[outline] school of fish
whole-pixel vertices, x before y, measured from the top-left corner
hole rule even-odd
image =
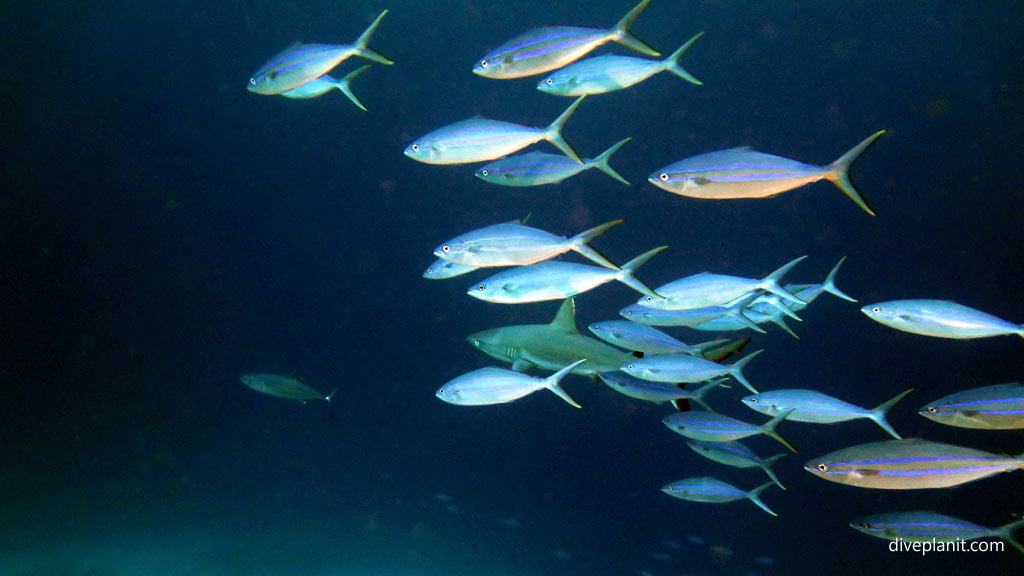
[[[659,245],[617,266],[589,244],[624,222],[616,219],[567,236],[527,225],[526,217],[468,230],[438,244],[423,278],[445,279],[493,268],[503,268],[467,286],[467,295],[492,303],[513,304],[559,300],[558,312],[549,324],[501,326],[470,334],[466,340],[490,358],[511,367],[485,366],[454,376],[435,391],[438,399],[460,407],[510,403],[545,388],[576,409],[581,407],[560,385],[570,373],[590,378],[629,398],[673,407],[663,425],[688,439],[687,445],[699,455],[729,467],[763,469],[770,481],[748,490],[713,477],[685,478],[660,488],[673,498],[715,504],[747,499],[770,515],[777,515],[759,496],[772,485],[785,490],[772,468],[786,453],[761,458],[740,440],[766,434],[794,453],[798,450],[776,430],[783,421],[826,425],[867,418],[891,438],[842,448],[806,461],[805,470],[822,479],[849,486],[887,490],[944,489],[1024,468],[1024,455],[1007,455],[919,438],[904,439],[886,419],[887,412],[913,390],[905,390],[873,408],[864,408],[807,387],[759,391],[741,372],[762,350],[753,351],[726,365],[725,360],[742,352],[750,339],[713,338],[690,345],[656,327],[682,327],[718,334],[748,329],[763,334],[767,323],[798,337],[784,318],[800,321],[799,313],[825,291],[845,301],[857,302],[835,285],[842,258],[819,284],[782,284],[782,278],[807,257],[798,256],[764,276],[744,277],[693,269],[675,280],[652,289],[637,277],[638,269],[668,247]],[[630,31],[651,0],[642,0],[609,29],[559,25],[530,29],[498,45],[466,71],[486,78],[505,79],[544,75],[536,87],[542,93],[576,98],[549,126],[537,128],[508,121],[474,117],[440,127],[408,143],[404,155],[427,164],[481,164],[474,175],[491,184],[519,187],[554,185],[593,167],[625,186],[631,183],[610,165],[611,156],[633,138],[622,138],[594,158],[583,158],[562,136],[562,129],[589,97],[633,87],[663,70],[697,87],[703,83],[679,63],[706,32],[696,32],[667,58]],[[818,165],[744,148],[703,152],[652,171],[647,182],[674,195],[712,200],[765,198],[828,179],[868,215],[877,215],[848,177],[851,166],[886,130],[878,130],[828,164]],[[352,55],[386,65],[394,63],[367,46],[386,13],[385,9],[352,44],[295,44],[274,55],[249,78],[248,90],[257,94],[309,99],[337,89],[365,111],[349,83],[371,66],[365,64],[338,79],[327,74]],[[878,323],[908,333],[941,338],[965,339],[1012,335],[1024,337],[1023,326],[947,299],[901,299],[865,305],[861,312]],[[1024,430],[1024,385],[1010,382],[968,389],[925,404],[918,414],[942,425],[988,430]],[[1014,534],[1024,520],[989,529],[931,511],[890,511],[852,521],[852,528],[879,538],[962,540],[997,537],[1024,551]],[[636,290],[641,298],[621,308],[620,317],[589,324],[590,338],[576,328],[574,296],[614,281]],[[298,401],[332,401],[337,391],[324,395],[293,377],[260,373],[240,376],[243,383],[262,393]],[[717,413],[707,400],[731,379],[751,393],[732,401],[770,418],[754,423]],[[609,42],[644,56],[607,54],[584,58]],[[545,140],[562,153],[517,152]],[[574,252],[590,264],[555,258]],[[554,372],[545,378],[526,374],[533,369]]]

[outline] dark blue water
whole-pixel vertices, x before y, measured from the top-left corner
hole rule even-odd
[[[401,150],[419,135],[474,114],[543,127],[571,102],[535,91],[536,78],[496,82],[469,73],[486,51],[530,27],[557,24],[610,26],[631,2],[169,2],[9,3],[0,18],[3,149],[0,235],[0,572],[17,576],[71,574],[333,575],[338,574],[760,574],[1013,572],[1022,566],[1019,553],[902,554],[846,526],[855,517],[891,510],[931,509],[993,527],[1024,511],[1024,472],[1009,473],[947,491],[875,492],[823,482],[801,470],[804,460],[855,443],[885,439],[878,427],[864,420],[830,427],[785,422],[779,430],[801,450],[775,467],[789,490],[763,493],[778,519],[745,502],[717,506],[672,500],[658,490],[667,481],[711,474],[749,489],[765,480],[761,471],[724,468],[697,456],[659,422],[667,409],[641,404],[578,376],[564,386],[585,409],[575,411],[545,391],[505,406],[469,408],[443,404],[432,395],[449,378],[492,363],[463,340],[468,333],[502,325],[548,322],[558,303],[498,306],[464,296],[477,275],[433,283],[420,277],[438,243],[467,230],[532,214],[531,225],[567,235],[618,217],[627,221],[594,244],[617,263],[659,244],[671,245],[638,273],[651,286],[703,270],[759,277],[798,255],[810,255],[788,279],[818,283],[841,256],[849,256],[836,283],[863,303],[904,298],[949,298],[1019,323],[1024,320],[1024,194],[1024,52],[1020,6],[969,7],[959,2],[772,2],[653,2],[633,30],[666,54],[701,29],[709,30],[682,61],[704,87],[663,74],[623,92],[588,97],[564,131],[582,155],[594,155],[625,136],[635,137],[611,162],[633,185],[628,188],[593,170],[553,187],[506,190],[475,179],[471,166],[429,166],[404,158]],[[889,417],[901,433],[1019,455],[1024,434],[950,429],[916,416],[920,404],[964,388],[1021,379],[1024,345],[1016,335],[973,341],[940,340],[897,332],[866,319],[857,306],[826,295],[803,313],[796,340],[772,327],[752,345],[767,350],[744,371],[758,388],[811,387],[871,407],[909,387],[917,389]],[[702,201],[670,195],[644,182],[651,171],[697,153],[740,145],[823,165],[880,128],[890,130],[854,165],[853,180],[879,216],[869,217],[827,182],[766,200]],[[304,102],[246,92],[248,75],[291,42],[350,42],[384,8],[390,9],[370,45],[396,61],[394,67],[374,66],[351,86],[370,110],[362,113],[337,92]],[[256,371],[295,374],[323,392],[341,386],[334,412],[256,394],[237,375]],[[577,298],[579,326],[612,317],[636,295],[622,285],[607,285]],[[764,419],[739,405],[734,387],[710,398],[723,411],[755,422]],[[764,456],[781,448],[760,437],[749,443]],[[677,330],[688,343],[711,335]]]

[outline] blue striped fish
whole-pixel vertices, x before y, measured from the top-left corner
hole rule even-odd
[[[903,331],[928,336],[956,339],[970,339],[1015,334],[1024,337],[1024,325],[1019,325],[969,307],[947,300],[921,299],[883,302],[865,306],[862,310],[868,317],[887,326]]]
[[[831,164],[824,166],[813,165],[782,157],[755,151],[748,148],[737,148],[700,154],[675,163],[651,174],[649,182],[669,192],[689,197],[715,199],[750,198],[768,197],[824,179],[831,181],[860,207],[871,215],[875,214],[849,180],[848,172],[851,164],[886,130],[882,130],[870,136]]]
[[[335,89],[339,90],[357,106],[364,111],[368,110],[350,89],[350,81],[372,66],[365,65],[338,79],[326,74],[297,88],[284,92],[280,95],[295,99],[305,99],[317,97],[327,92]]]
[[[755,394],[758,393],[742,374],[742,368],[751,360],[764,350],[757,350],[730,365],[723,365],[701,357],[678,353],[655,355],[633,360],[622,366],[620,370],[630,375],[650,381],[667,383],[686,382],[699,382],[726,375],[731,376]]]
[[[617,143],[595,158],[584,158],[582,164],[567,156],[534,151],[524,154],[503,158],[482,167],[475,172],[475,176],[489,183],[505,186],[522,187],[555,184],[588,169],[595,168],[626,185],[631,184],[611,167],[609,162],[612,155],[631,138],[627,138]]]
[[[548,389],[573,406],[581,408],[559,385],[560,380],[585,360],[578,360],[546,378],[536,378],[507,369],[492,367],[475,370],[449,381],[435,393],[438,398],[449,403],[459,405],[487,405],[511,402],[542,389]]]
[[[781,443],[792,451],[797,452],[790,444],[777,433],[776,426],[789,415],[789,410],[761,425],[754,425],[720,414],[709,412],[683,412],[675,413],[663,418],[662,422],[670,429],[690,439],[711,442],[725,442],[737,440],[760,434],[766,435]]]
[[[771,515],[778,516],[758,497],[761,492],[772,485],[772,482],[766,483],[748,492],[742,490],[730,484],[712,477],[698,477],[673,482],[662,487],[662,491],[674,497],[692,501],[714,503],[725,503],[746,498]]]
[[[619,372],[606,372],[598,374],[600,379],[613,389],[627,396],[641,400],[656,403],[675,402],[681,400],[692,401],[698,404],[706,410],[711,411],[710,407],[703,398],[707,392],[723,383],[726,379],[715,379],[695,390],[688,390],[678,385],[655,383],[626,377]]]
[[[974,388],[949,395],[923,406],[918,413],[929,419],[943,424],[967,428],[984,429],[1024,429],[1024,387],[1019,383],[1008,383]]]
[[[644,294],[658,296],[634,276],[636,269],[666,247],[662,246],[647,252],[624,264],[619,271],[570,262],[548,260],[528,266],[522,266],[500,272],[469,288],[467,292],[470,296],[490,302],[511,304],[568,298],[614,280],[622,283]]]
[[[539,74],[562,67],[580,58],[599,46],[611,41],[616,42],[642,53],[652,56],[660,56],[658,52],[631,34],[629,28],[651,0],[642,0],[611,29],[559,26],[537,28],[524,33],[504,43],[477,62],[473,69],[473,73],[484,77],[500,79],[515,78]]]
[[[745,445],[738,441],[722,442],[710,442],[693,440],[687,442],[688,446],[697,453],[713,461],[733,467],[744,468],[761,467],[772,481],[783,490],[787,490],[778,479],[771,467],[776,462],[786,454],[780,454],[767,458],[761,458]]]
[[[679,65],[679,58],[705,33],[702,31],[693,37],[666,59],[660,61],[615,55],[604,55],[579,61],[557,71],[540,82],[537,86],[537,90],[554,95],[569,96],[604,93],[627,88],[643,81],[658,73],[666,70],[693,84],[702,85],[701,81],[696,78]]]
[[[584,162],[560,134],[563,126],[585,97],[580,97],[547,128],[534,128],[512,123],[482,118],[472,118],[454,123],[429,133],[416,140],[405,149],[404,154],[412,159],[429,164],[460,164],[492,160],[505,156],[542,140],[550,142],[579,164]]]
[[[359,56],[380,63],[389,65],[394,63],[366,46],[370,37],[388,10],[384,10],[352,45],[317,44],[306,44],[296,43],[277,54],[252,75],[248,83],[248,91],[265,95],[281,94],[295,89],[320,77],[351,56]]]
[[[726,306],[753,292],[764,290],[776,295],[788,301],[805,304],[805,302],[780,286],[778,280],[807,256],[802,256],[792,260],[761,279],[704,272],[681,278],[663,285],[656,290],[663,298],[642,298],[637,303],[643,306],[669,310],[679,310],[718,306]]]
[[[839,450],[807,462],[805,469],[818,477],[838,483],[867,488],[903,490],[951,487],[1024,467],[1024,455],[1010,457],[953,445],[917,439],[905,439],[867,443]]]
[[[890,540],[900,540],[910,542],[955,542],[994,537],[1002,539],[1024,553],[1024,545],[1014,538],[1014,532],[1024,526],[1024,518],[996,528],[986,528],[961,519],[929,511],[909,511],[878,514],[856,519],[849,526],[868,535]]]
[[[689,345],[653,327],[624,320],[613,320],[594,323],[589,326],[590,331],[603,340],[629,350],[641,352],[647,355],[681,353],[697,356],[701,356],[704,350],[714,348],[729,341],[724,339],[707,342],[695,345]]]
[[[422,275],[424,278],[437,280],[438,279],[444,279],[454,277],[468,273],[478,269],[478,267],[465,265],[439,258],[425,270]]]
[[[624,220],[613,220],[568,238],[527,226],[517,220],[509,222],[488,226],[464,233],[438,246],[434,251],[435,256],[465,265],[483,267],[520,266],[534,264],[573,250],[599,265],[614,270],[620,269],[587,244],[611,228],[621,224]]]

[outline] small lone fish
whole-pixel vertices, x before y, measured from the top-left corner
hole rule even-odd
[[[902,439],[862,444],[839,450],[807,462],[805,469],[818,477],[834,482],[867,488],[902,490],[952,487],[1016,469],[1024,469],[1024,456],[1003,456],[969,448],[918,439]]]
[[[874,212],[854,187],[848,176],[849,166],[886,130],[882,130],[868,137],[834,162],[825,166],[813,165],[782,157],[754,151],[749,148],[736,148],[706,153],[682,160],[653,173],[648,179],[652,184],[669,192],[689,197],[715,199],[750,198],[761,198],[776,195],[824,179],[831,181],[864,210],[874,216]]]
[[[281,94],[292,90],[321,77],[350,56],[359,56],[383,64],[389,65],[394,63],[366,46],[370,37],[388,10],[384,10],[352,45],[317,44],[306,44],[296,43],[277,54],[252,75],[248,83],[248,91],[265,95]]]
[[[1014,538],[1014,533],[1024,526],[1024,518],[996,528],[986,528],[961,519],[929,511],[909,511],[877,514],[854,520],[849,526],[863,533],[888,540],[900,540],[910,542],[955,542],[994,537],[1002,539],[1023,553],[1024,545]]]
[[[371,66],[365,65],[338,79],[326,74],[314,80],[281,94],[286,97],[296,99],[304,99],[313,98],[335,89],[339,90],[344,93],[346,97],[362,110],[367,112],[367,109],[352,91],[349,85],[352,80]]]
[[[577,163],[582,164],[582,160],[561,135],[561,129],[585,97],[580,97],[547,128],[534,128],[508,122],[479,118],[472,118],[454,123],[429,133],[413,142],[405,149],[404,154],[417,161],[432,164],[461,164],[492,160],[505,156],[542,140],[548,141]]]
[[[573,406],[581,408],[559,385],[560,380],[585,360],[578,360],[546,378],[536,378],[507,369],[492,367],[478,369],[453,379],[441,387],[435,394],[438,398],[451,404],[462,405],[487,405],[511,402],[542,389],[548,389]]]
[[[500,272],[469,288],[467,292],[470,296],[490,302],[510,304],[562,299],[584,292],[611,281],[616,280],[644,294],[658,296],[634,276],[635,271],[652,257],[667,247],[663,246],[647,252],[624,264],[618,271],[570,262],[548,260],[528,266],[517,267]]]
[[[520,266],[538,263],[569,251],[573,251],[604,267],[614,270],[620,269],[587,244],[624,220],[610,221],[569,238],[524,225],[519,220],[484,227],[456,236],[434,249],[434,255],[464,265],[482,267]]]
[[[626,88],[641,82],[662,71],[668,71],[695,85],[704,84],[679,65],[680,57],[706,32],[702,31],[693,37],[666,59],[660,61],[615,55],[607,55],[590,58],[574,63],[553,73],[538,84],[536,89],[549,94],[564,96],[605,93]]]
[[[727,442],[761,434],[769,436],[782,444],[795,453],[796,449],[776,432],[775,427],[788,416],[789,410],[761,425],[754,425],[720,414],[708,412],[678,412],[663,418],[662,422],[670,429],[690,439],[711,442]]]
[[[814,390],[800,389],[782,389],[750,395],[742,398],[742,402],[750,408],[763,414],[773,416],[789,409],[794,409],[787,420],[794,421],[828,424],[863,418],[870,419],[897,440],[902,438],[892,427],[886,419],[886,412],[913,390],[907,390],[871,410],[853,405]]]
[[[772,482],[766,483],[748,492],[740,489],[730,484],[712,477],[698,477],[673,482],[662,487],[662,491],[671,496],[682,499],[692,501],[714,503],[725,503],[746,498],[765,511],[773,516],[778,516],[759,499],[759,494],[772,485]]]
[[[626,137],[595,158],[584,158],[582,164],[567,156],[535,151],[520,155],[506,157],[486,165],[476,171],[475,176],[489,183],[505,186],[518,187],[526,187],[558,183],[581,172],[592,168],[596,168],[627,186],[631,184],[609,165],[610,157],[623,145],[632,139]]]
[[[996,430],[1015,429],[1024,429],[1024,387],[1019,383],[1008,383],[969,389],[943,397],[922,407],[919,412],[921,416],[946,425],[968,428]]]
[[[923,299],[913,299],[882,302],[863,307],[862,312],[872,319],[887,326],[903,331],[928,336],[956,339],[969,339],[1014,334],[1024,337],[1024,325],[1018,325],[972,308],[947,300]]]
[[[652,56],[661,56],[658,52],[631,34],[629,28],[651,0],[642,0],[611,29],[559,26],[536,28],[513,38],[489,53],[474,66],[473,73],[485,77],[499,79],[515,78],[539,74],[562,67],[580,58],[596,48],[610,41],[616,42],[639,52]]]
[[[240,376],[240,380],[249,387],[259,392],[274,396],[302,402],[321,400],[326,402],[330,405],[339,388],[336,388],[326,396],[295,378],[283,375],[264,373],[254,373]]]

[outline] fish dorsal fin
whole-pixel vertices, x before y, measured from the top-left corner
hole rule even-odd
[[[575,309],[574,298],[570,297],[565,300],[559,309],[550,325],[553,329],[570,334],[579,334],[575,324]]]
[[[743,146],[731,148],[722,151],[724,152],[748,152],[753,150],[752,146],[746,145],[748,146]]]

